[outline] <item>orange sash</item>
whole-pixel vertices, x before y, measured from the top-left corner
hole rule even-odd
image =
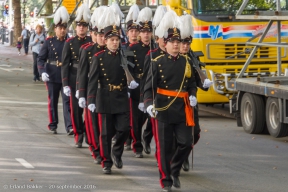
[[[170,96],[182,98],[184,99],[185,107],[186,121],[186,125],[189,126],[195,126],[194,120],[194,116],[192,108],[190,105],[188,92],[180,92],[179,95],[178,93],[178,91],[167,90],[165,89],[157,88],[157,93],[168,96]]]

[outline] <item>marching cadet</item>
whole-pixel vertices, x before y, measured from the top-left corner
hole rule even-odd
[[[147,113],[152,117],[156,118],[155,121],[156,136],[158,137],[157,147],[158,161],[160,177],[160,182],[163,192],[171,191],[172,184],[175,188],[180,188],[179,174],[185,157],[190,153],[192,146],[192,126],[194,126],[193,113],[192,107],[196,106],[197,102],[196,96],[196,88],[195,77],[191,70],[191,66],[189,62],[189,58],[179,54],[180,44],[181,40],[179,26],[177,26],[178,20],[176,13],[173,11],[168,11],[165,14],[159,26],[160,28],[159,37],[164,36],[165,46],[167,54],[161,55],[153,60],[148,73],[146,84],[144,88],[144,104],[147,109]],[[173,153],[172,151],[174,134],[177,141],[177,150]],[[167,33],[167,37],[163,35]]]
[[[82,117],[83,109],[78,106],[78,102],[75,94],[76,92],[76,83],[77,69],[79,65],[79,50],[82,45],[91,42],[91,37],[86,36],[90,19],[90,11],[87,4],[83,4],[78,8],[75,21],[77,26],[76,27],[76,36],[68,39],[65,43],[62,54],[62,67],[61,71],[62,75],[63,90],[66,95],[70,96],[71,110],[71,115],[74,133],[75,145],[78,149],[82,147],[85,129],[84,131],[84,125]]]
[[[199,65],[198,58],[196,58],[193,52],[190,47],[192,42],[193,32],[192,19],[191,15],[185,15],[180,17],[180,22],[182,22],[182,26],[185,26],[185,30],[181,30],[181,38],[180,49],[180,53],[189,57],[190,57],[190,63],[192,68],[193,66],[195,73],[196,85],[204,91],[208,91],[209,87],[211,86],[213,82],[208,79],[206,75],[202,72]],[[194,121],[195,123],[193,137],[193,147],[194,147],[200,138],[200,133],[201,131],[199,123],[198,108],[198,103],[194,108]],[[189,165],[188,155],[182,165],[182,169],[185,171],[189,171],[190,166]]]
[[[47,129],[51,130],[55,134],[57,133],[58,117],[58,102],[60,91],[62,96],[64,121],[66,132],[69,134],[73,133],[72,125],[70,116],[70,112],[69,97],[64,94],[62,90],[61,69],[61,62],[62,52],[64,45],[67,33],[67,24],[69,20],[69,15],[65,7],[61,6],[56,12],[54,18],[54,23],[55,27],[54,29],[56,36],[52,37],[46,39],[39,53],[38,58],[38,69],[42,77],[42,79],[46,84],[48,92],[48,113],[50,122]]]
[[[143,96],[144,88],[146,81],[146,79],[151,62],[151,59],[154,59],[159,56],[166,53],[165,48],[164,38],[163,37],[159,37],[156,29],[155,34],[155,38],[157,45],[158,43],[158,48],[149,51],[145,57],[143,71],[143,76],[141,80],[140,81],[140,99],[139,110],[146,112],[144,107],[143,100]],[[142,139],[144,149],[150,149],[151,150],[150,144],[153,136],[156,144],[157,142],[155,134],[155,130],[153,125],[154,123],[153,118],[150,119],[151,123],[151,126],[146,126],[146,128],[143,132]],[[159,26],[160,22],[167,11],[166,7],[161,5],[159,6],[158,6],[155,12],[152,23],[154,29]],[[156,146],[155,154],[156,160],[157,158],[157,148]]]
[[[127,47],[125,48],[129,47],[130,44],[134,44],[138,42],[139,30],[139,26],[136,22],[140,11],[138,5],[134,4],[130,7],[130,8],[128,13],[126,17],[126,23],[127,31],[128,41],[125,46]],[[125,146],[124,146],[126,150],[131,150],[131,145],[132,139],[131,134],[133,133],[130,133],[128,138],[126,142],[125,141]],[[130,111],[130,115],[132,118],[132,111]]]
[[[94,54],[101,51],[105,49],[104,34],[104,29],[97,28],[99,19],[107,7],[105,6],[100,6],[94,10],[91,20],[92,26],[91,25],[92,31],[91,36],[94,43],[88,43],[82,50],[81,48],[80,56],[78,74],[78,79],[79,99],[78,103],[81,108],[85,108],[85,113],[87,113],[85,122],[89,122],[87,127],[86,123],[86,133],[88,136],[88,140],[90,140],[92,145],[93,156],[96,164],[100,164],[101,162],[100,150],[99,141],[99,132],[100,132],[98,124],[98,114],[89,110],[86,111],[87,92],[88,80],[88,75],[91,68],[92,62],[92,58]]]
[[[96,110],[100,117],[99,119],[100,131],[100,153],[103,160],[102,161],[103,172],[106,174],[110,174],[113,163],[117,168],[121,169],[123,165],[122,159],[122,155],[124,148],[124,143],[128,137],[130,128],[129,111],[129,100],[127,96],[128,88],[132,89],[137,87],[137,83],[130,77],[132,77],[129,71],[125,68],[121,66],[121,55],[118,49],[120,44],[120,20],[111,7],[108,7],[105,11],[100,21],[101,26],[97,26],[100,28],[104,28],[104,33],[106,45],[106,49],[95,54],[92,59],[91,69],[89,74],[88,91],[88,109],[93,112]],[[111,140],[114,135],[118,135],[111,153]]]
[[[133,69],[133,76],[137,83],[140,83],[143,75],[143,69],[145,57],[149,50],[154,48],[151,43],[152,33],[152,11],[149,7],[144,7],[140,12],[138,16],[137,22],[139,23],[140,34],[139,35],[141,39],[138,43],[130,44],[127,50],[134,52],[134,58],[130,57],[129,60],[136,65]],[[132,135],[133,141],[132,145],[134,153],[136,158],[144,158],[142,153],[143,149],[142,141],[141,143],[142,128],[147,118],[146,114],[139,110],[140,92],[140,87],[130,91],[130,95],[132,106],[131,105],[132,113],[132,124],[133,122],[132,131]],[[150,154],[152,148],[144,148],[144,152],[147,154]],[[148,119],[147,126],[151,126],[149,118]]]
[[[136,22],[140,11],[138,6],[137,4],[133,4],[130,8],[128,13],[126,17],[126,24],[127,32],[128,42],[126,44],[127,48],[130,44],[134,44],[138,42],[139,30],[139,26]]]

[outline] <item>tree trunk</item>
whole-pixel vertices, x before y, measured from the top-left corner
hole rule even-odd
[[[14,23],[13,40],[12,45],[15,46],[16,46],[17,40],[19,36],[21,36],[22,29],[21,22],[21,8],[20,1],[18,0],[12,0],[12,5],[14,9]]]
[[[46,14],[48,15],[52,15],[53,13],[53,9],[52,0],[48,0],[45,5]],[[46,25],[50,31],[48,35],[50,36],[54,35],[54,30],[51,28],[50,27],[53,22],[53,19],[49,18],[46,18],[45,21]]]

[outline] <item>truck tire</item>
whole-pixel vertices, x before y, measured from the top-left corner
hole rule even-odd
[[[262,132],[264,128],[265,124],[265,119],[264,121],[265,115],[264,106],[264,102],[261,96],[250,94],[252,93],[245,93],[242,98],[241,103],[241,118],[244,131],[250,134],[258,134]]]
[[[288,129],[287,124],[282,123],[280,122],[279,105],[278,99],[276,98],[269,97],[266,102],[266,117],[267,127],[270,134],[272,136],[276,138],[280,137],[284,137],[287,135],[288,131]]]

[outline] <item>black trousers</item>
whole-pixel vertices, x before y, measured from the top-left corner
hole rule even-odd
[[[192,133],[192,127],[186,126],[186,122],[181,123],[177,124],[170,124],[156,120],[155,119],[155,124],[156,134],[158,138],[157,147],[157,155],[160,177],[160,184],[162,188],[166,186],[172,186],[173,182],[170,176],[179,176],[180,174],[181,167],[185,159],[191,151],[192,147],[192,141],[191,137]],[[171,150],[173,147],[174,134],[177,141],[177,147],[175,151]]]
[[[87,108],[85,108],[84,111],[85,117],[85,121],[86,133],[90,150],[93,152],[93,157],[95,158],[100,155],[100,149],[99,136],[100,134],[98,117],[98,113],[92,112]]]
[[[78,103],[78,99],[75,96],[76,91],[75,88],[71,87],[70,86],[71,91],[70,102],[71,114],[71,118],[73,127],[75,143],[77,143],[75,144],[81,143],[82,145],[84,137],[85,129],[84,123],[82,115],[83,115],[83,108],[79,107]]]
[[[124,148],[124,144],[127,138],[128,138],[129,132],[131,128],[129,122],[129,116],[130,116],[129,112],[124,112],[126,113],[112,114],[99,114],[100,139],[100,153],[103,160],[102,163],[102,167],[112,167],[113,163],[111,157],[111,151],[112,141],[111,141],[114,135],[118,135],[115,143],[113,146],[112,151],[116,158],[121,159],[123,152]]]
[[[37,60],[38,54],[34,52],[33,53],[33,68],[34,80],[39,80],[39,76],[40,78],[37,65]]]
[[[29,44],[29,40],[31,39],[27,38],[23,40],[23,42],[25,54],[28,54]]]
[[[144,114],[146,115],[148,119],[146,125],[146,127],[143,132],[143,140],[146,142],[144,143],[150,144],[153,136],[153,131],[152,126],[151,119],[147,113]]]
[[[63,84],[59,83],[48,82],[50,81],[46,82],[46,86],[48,91],[48,107],[49,123],[48,128],[49,130],[53,129],[57,129],[58,121],[58,104],[60,93],[61,92],[63,107],[63,112],[65,128],[66,132],[67,132],[72,128],[72,124],[70,114],[70,107],[69,103],[70,99],[63,93],[62,85]]]
[[[145,114],[141,111],[138,108],[139,101],[134,101],[136,100],[131,99],[132,121],[132,128],[131,135],[133,139],[133,143],[132,144],[133,150],[135,153],[138,152],[142,152],[143,150],[142,141],[141,143],[142,128],[147,118],[146,114]]]

